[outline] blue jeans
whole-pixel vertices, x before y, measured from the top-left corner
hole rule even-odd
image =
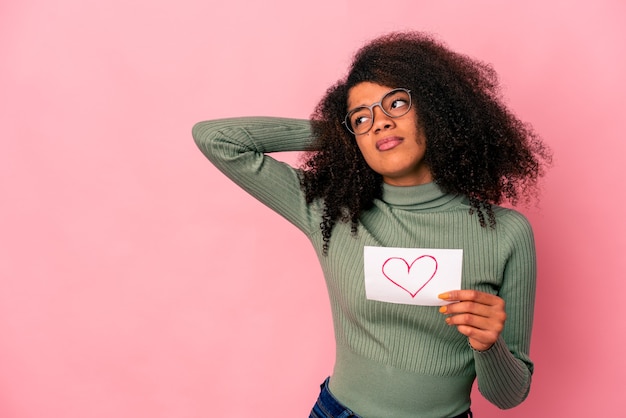
[[[322,384],[320,394],[310,414],[309,418],[359,418],[361,417],[343,405],[333,396],[328,387],[329,377]],[[469,410],[453,418],[473,418],[472,412]]]
[[[351,417],[356,418],[361,418],[339,402],[330,392],[328,387],[329,377],[322,384],[320,394],[310,414],[309,418],[347,418]]]

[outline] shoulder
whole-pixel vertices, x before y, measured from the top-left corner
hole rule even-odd
[[[518,239],[522,238],[527,239],[533,239],[533,232],[532,227],[527,217],[520,212],[514,209],[498,206],[494,206],[493,208],[496,219],[496,229],[504,235],[512,239]]]

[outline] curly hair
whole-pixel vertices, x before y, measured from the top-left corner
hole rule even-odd
[[[324,242],[324,253],[327,253],[332,231],[337,222],[349,222],[355,235],[360,215],[372,206],[374,199],[382,197],[382,176],[373,171],[364,160],[353,136],[342,123],[347,112],[347,100],[350,89],[361,82],[371,82],[392,88],[402,87],[411,91],[413,105],[426,138],[425,162],[430,169],[434,180],[444,192],[466,195],[470,203],[470,214],[477,213],[481,226],[495,226],[495,216],[492,205],[507,201],[514,205],[535,195],[537,181],[544,173],[544,167],[551,162],[550,152],[533,130],[510,112],[501,99],[497,74],[489,65],[452,51],[431,36],[420,32],[395,32],[376,39],[357,51],[347,76],[328,90],[311,116],[315,151],[306,154],[303,166],[302,185],[309,203],[321,198],[324,208],[321,229]]]

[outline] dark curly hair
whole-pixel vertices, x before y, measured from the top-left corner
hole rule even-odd
[[[492,205],[507,201],[514,205],[521,199],[526,201],[535,194],[537,181],[551,160],[550,152],[533,130],[509,111],[501,99],[497,75],[491,66],[450,50],[430,35],[417,32],[390,33],[369,43],[357,52],[347,75],[328,90],[311,117],[315,151],[306,154],[303,166],[302,185],[309,203],[322,198],[324,209],[321,226],[326,254],[333,228],[337,222],[350,222],[355,234],[361,213],[371,207],[374,199],[382,197],[382,177],[368,166],[359,150],[354,137],[342,123],[347,112],[347,100],[350,89],[361,82],[371,82],[392,88],[402,87],[410,90],[415,111],[426,138],[426,151],[424,160],[430,169],[434,180],[445,192],[468,196],[471,206],[470,213],[477,213],[481,226],[495,226],[495,217]]]

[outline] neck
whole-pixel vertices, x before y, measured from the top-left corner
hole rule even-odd
[[[435,182],[422,184],[413,186],[404,186],[404,187],[383,183],[383,193],[382,200],[388,204],[399,209],[412,211],[433,209],[448,205],[454,205],[465,199],[463,196],[445,193]]]

